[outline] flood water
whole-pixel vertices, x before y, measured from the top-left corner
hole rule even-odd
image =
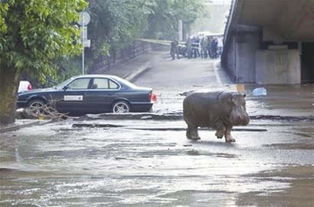
[[[251,123],[250,127],[268,130],[263,132],[241,131],[232,132],[238,142],[230,144],[215,138],[213,131],[200,131],[201,141],[187,141],[184,130],[136,130],[138,126],[167,128],[172,127],[185,127],[184,121],[173,121],[167,122],[138,120],[138,121],[123,121],[124,127],[112,128],[72,128],[72,121],[25,128],[15,132],[4,133],[0,135],[0,206],[164,206],[312,206],[314,202],[313,194],[314,184],[314,135],[313,122],[273,122],[258,120]],[[106,123],[121,124],[121,121],[101,121]]]

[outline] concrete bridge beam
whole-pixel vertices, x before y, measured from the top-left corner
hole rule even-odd
[[[269,84],[292,84],[308,82],[314,82],[314,50],[314,34],[314,1],[304,0],[234,0],[232,4],[231,13],[225,31],[225,46],[222,58],[223,65],[231,74],[236,82],[255,82]]]

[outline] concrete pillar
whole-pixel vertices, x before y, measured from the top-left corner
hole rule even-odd
[[[236,71],[235,69],[236,82],[241,83],[254,83],[255,81],[255,64],[256,66],[255,59],[255,54],[259,47],[259,37],[258,32],[241,32],[237,34],[236,43]]]
[[[256,82],[260,84],[301,84],[301,75],[300,56],[298,50],[290,50],[286,49],[284,50],[259,50],[256,54]]]
[[[225,45],[228,47],[226,55],[226,58],[224,58],[224,67],[225,69],[228,73],[231,79],[235,81],[236,77],[235,78],[236,70],[235,72],[236,68],[236,43],[235,39],[236,39],[233,35],[230,40],[228,45]]]

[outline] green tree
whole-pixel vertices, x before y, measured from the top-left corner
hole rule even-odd
[[[177,38],[178,25],[178,21],[181,20],[188,26],[197,18],[201,11],[203,3],[199,0],[154,0],[154,3],[150,4],[149,7],[152,11],[148,17],[148,27],[145,33],[145,37],[149,38],[166,39],[170,40]]]
[[[130,46],[136,39],[141,37],[154,38],[173,39],[177,34],[178,19],[182,19],[187,23],[193,22],[196,18],[201,7],[200,0],[101,0],[89,0],[89,6],[88,10],[91,15],[91,22],[88,26],[88,35],[92,42],[91,48],[86,49],[86,61],[91,68],[94,63],[98,63],[97,58],[106,55],[114,56],[116,52]]]
[[[14,122],[17,88],[21,72],[25,72],[37,76],[41,79],[45,79],[48,76],[53,76],[55,71],[54,60],[60,57],[75,54],[81,52],[81,45],[77,43],[79,42],[79,29],[74,23],[79,19],[79,11],[82,11],[88,4],[83,0],[7,0],[5,1],[0,1],[0,91],[0,124],[5,125]]]
[[[89,11],[91,15],[91,21],[88,27],[88,35],[92,42],[91,48],[86,50],[87,60],[90,66],[99,56],[108,55],[114,55],[114,53],[130,45],[133,41],[141,36],[146,27],[147,21],[146,0],[101,0],[103,1],[95,0],[89,0]]]

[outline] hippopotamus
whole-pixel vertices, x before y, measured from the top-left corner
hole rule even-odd
[[[186,135],[188,139],[198,140],[200,138],[198,134],[198,127],[208,127],[212,128],[216,130],[215,136],[220,140],[224,136],[226,142],[235,142],[235,139],[231,135],[231,130],[233,126],[246,125],[249,123],[249,118],[248,114],[246,110],[245,94],[240,93],[236,92],[214,92],[198,93],[196,92],[189,95],[184,99],[183,104],[183,109],[184,119],[187,124],[187,128]]]

